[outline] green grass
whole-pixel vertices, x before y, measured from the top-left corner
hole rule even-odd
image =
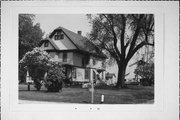
[[[94,104],[99,104],[101,99],[101,95],[104,94],[105,98],[104,104],[133,104],[150,103],[147,101],[153,100],[154,98],[154,87],[152,86],[144,86],[128,85],[128,88],[126,89],[101,89],[95,89],[94,96]],[[19,85],[19,99],[22,100],[27,100],[32,101],[30,100],[37,101],[41,101],[56,102],[75,103],[90,103],[91,99],[91,93],[88,89],[84,89],[76,87],[70,88],[71,87],[65,88],[63,88],[61,92],[53,93],[47,92],[45,88],[44,87],[40,90],[42,91],[36,91],[32,84],[31,87],[31,91],[27,91],[27,85],[21,85],[23,84]]]

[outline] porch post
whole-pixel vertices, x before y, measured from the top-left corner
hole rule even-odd
[[[106,79],[105,75],[105,71],[104,70],[102,74],[103,76],[103,81],[107,80]]]

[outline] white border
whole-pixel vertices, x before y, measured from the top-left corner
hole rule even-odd
[[[176,45],[178,44],[176,40],[178,39],[176,35],[178,35],[177,30],[178,22],[175,15],[178,14],[178,2],[136,2],[138,1],[130,2],[69,2],[32,2],[28,1],[26,2],[2,2],[2,104],[2,117],[7,118],[11,120],[22,119],[27,118],[32,119],[32,118],[39,119],[58,119],[62,117],[65,119],[72,119],[76,118],[81,119],[87,119],[87,114],[90,119],[116,119],[120,118],[127,119],[137,119],[142,120],[146,119],[161,120],[161,119],[166,120],[172,119],[174,120],[178,118],[177,114],[178,106],[176,108],[178,97],[176,96],[178,92],[178,78],[174,76],[179,74],[175,71],[179,69],[174,65],[178,65],[178,60],[177,62],[178,57],[174,56],[177,51]],[[155,16],[155,103],[148,105],[144,104],[124,105],[93,105],[71,104],[18,104],[18,61],[17,59],[18,55],[18,13],[49,14],[66,14],[101,13],[153,13]],[[94,114],[91,116],[92,112]]]

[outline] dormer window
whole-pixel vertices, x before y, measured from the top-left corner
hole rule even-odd
[[[60,40],[64,39],[64,34],[61,32],[57,32],[54,37],[55,40]]]

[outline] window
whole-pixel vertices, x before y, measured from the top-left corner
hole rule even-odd
[[[67,53],[63,53],[63,62],[67,62]]]
[[[90,73],[89,69],[85,69],[85,79],[89,79],[90,75]]]
[[[64,34],[60,32],[57,32],[54,37],[55,40],[59,40],[64,39]]]
[[[44,47],[48,47],[49,43],[50,42],[45,42],[44,45]]]

